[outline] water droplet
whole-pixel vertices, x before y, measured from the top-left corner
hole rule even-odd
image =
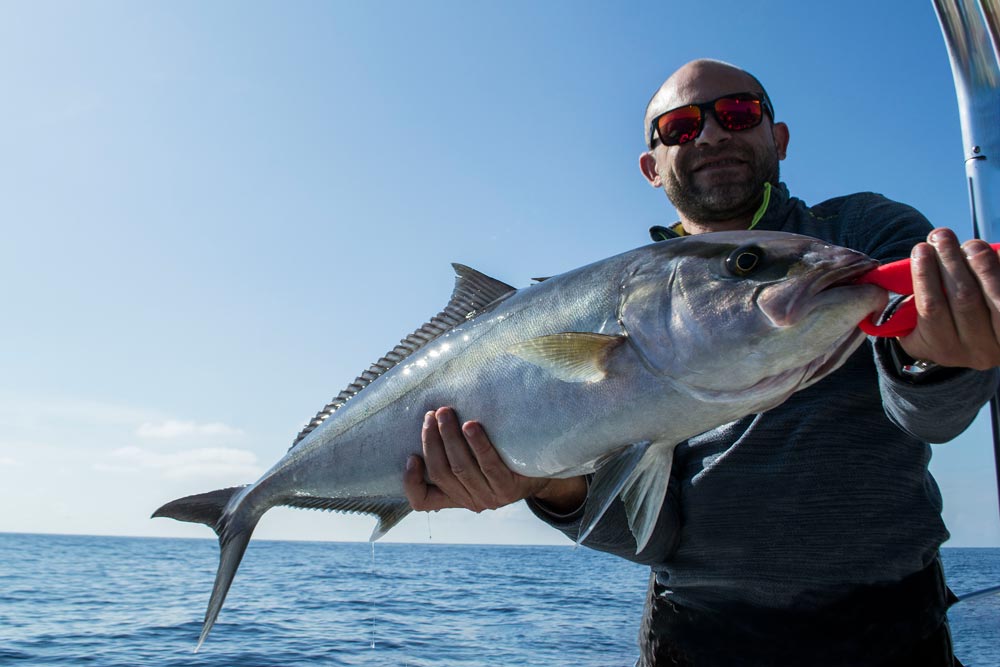
[[[372,630],[370,648],[375,650],[376,642],[375,638],[376,634],[376,595],[373,587],[372,594]],[[375,563],[375,542],[371,541],[371,576],[372,586],[375,586],[377,581]]]

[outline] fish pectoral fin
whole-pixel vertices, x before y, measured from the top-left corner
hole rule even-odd
[[[604,379],[607,374],[607,359],[612,352],[625,341],[626,336],[579,332],[567,332],[533,338],[516,344],[508,348],[508,352],[551,373],[557,379],[567,382],[596,382]]]
[[[378,522],[368,541],[375,541],[383,536],[411,512],[412,508],[407,500],[393,497],[389,498],[374,498],[370,497],[352,498],[333,498],[303,496],[287,499],[280,504],[305,509],[311,509],[376,515]]]
[[[655,528],[666,498],[676,443],[654,443],[649,446],[623,486],[621,495],[624,502],[630,529],[637,542],[637,554],[646,547]]]
[[[622,491],[637,466],[650,446],[650,440],[629,445],[612,455],[604,462],[598,464],[598,469],[590,482],[580,530],[576,541],[578,545],[583,543],[617,497]]]

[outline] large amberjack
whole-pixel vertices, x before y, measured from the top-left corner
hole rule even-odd
[[[408,455],[421,452],[420,427],[424,412],[449,404],[466,417],[482,420],[505,463],[524,476],[565,477],[594,472],[584,524],[592,527],[616,495],[622,496],[639,549],[646,545],[664,499],[675,445],[687,438],[746,415],[767,410],[836,369],[865,338],[856,323],[885,305],[886,291],[872,285],[855,285],[852,281],[878,264],[861,253],[798,235],[754,231],[704,234],[646,246],[579,268],[519,290],[458,264],[456,286],[448,307],[367,370],[308,424],[285,455],[255,483],[175,500],[153,514],[210,525],[219,536],[221,558],[198,646],[204,641],[216,619],[255,526],[266,511],[276,505],[369,513],[379,518],[371,540],[380,537],[412,510],[403,495],[402,475]]]

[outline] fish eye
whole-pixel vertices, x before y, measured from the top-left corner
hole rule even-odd
[[[764,258],[764,254],[762,249],[755,245],[746,245],[738,248],[731,253],[725,260],[725,265],[728,272],[732,275],[738,277],[746,277],[755,271],[761,264]]]

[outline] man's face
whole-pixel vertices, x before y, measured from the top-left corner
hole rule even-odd
[[[665,146],[655,138],[650,161],[642,165],[644,173],[654,186],[663,186],[669,198],[684,218],[703,223],[724,222],[752,213],[759,204],[764,182],[778,183],[779,174],[778,161],[784,158],[788,129],[782,124],[773,124],[767,113],[760,125],[747,130],[730,131],[720,126],[712,113],[706,112],[701,134],[695,139],[677,146]],[[689,104],[706,102],[731,93],[762,92],[754,80],[741,71],[716,63],[693,63],[678,70],[651,101],[646,116],[646,127],[663,112]]]

